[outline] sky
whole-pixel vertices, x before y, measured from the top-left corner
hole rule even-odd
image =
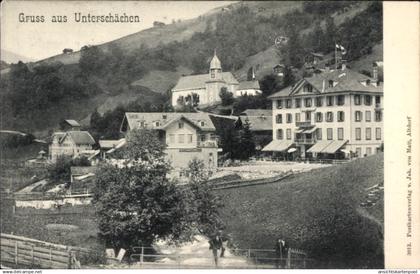
[[[38,60],[62,53],[63,48],[71,48],[78,51],[83,45],[95,45],[110,41],[151,27],[154,21],[169,23],[173,20],[182,20],[194,18],[209,11],[214,8],[230,4],[233,1],[183,1],[171,2],[167,1],[153,2],[121,1],[10,1],[2,2],[1,13],[1,49],[32,60]],[[137,15],[141,18],[139,23],[78,23],[73,21],[75,12],[90,13],[96,15],[120,14]],[[20,16],[44,16],[44,22],[20,22]],[[67,23],[51,23],[52,16],[67,16]]]

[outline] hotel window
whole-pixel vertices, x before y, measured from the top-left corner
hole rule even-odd
[[[372,154],[372,151],[370,147],[367,147],[366,150],[366,156],[368,156]]]
[[[291,129],[288,129],[286,130],[287,140],[291,140]]]
[[[292,114],[288,113],[287,115],[286,113],[286,122],[288,123],[292,123]]]
[[[328,83],[329,83],[329,87],[333,87],[334,85],[334,81],[333,80],[329,80]]]
[[[277,108],[279,109],[283,107],[283,100],[277,100]]]
[[[185,138],[184,134],[179,134],[178,137],[178,143],[184,143],[184,138]]]
[[[334,101],[334,97],[332,96],[327,96],[327,104],[325,105],[329,106],[333,106]]]
[[[356,150],[357,157],[361,157],[362,155],[362,151],[360,147],[357,147]]]
[[[370,106],[372,103],[372,96],[368,95],[365,95],[364,97],[364,101],[365,105]]]
[[[343,140],[344,138],[344,129],[342,128],[338,128],[337,131],[337,139],[339,140]]]
[[[371,122],[371,111],[366,111],[365,114],[365,121],[367,122]]]
[[[296,108],[300,108],[301,106],[301,98],[297,98],[296,100],[295,98],[295,106]]]
[[[326,122],[333,122],[333,112],[327,112],[326,115]]]
[[[375,104],[379,105],[381,102],[381,97],[379,96],[375,96]]]
[[[200,137],[201,142],[204,142],[206,139],[206,135],[204,134],[203,133]]]
[[[183,128],[184,127],[184,123],[183,122],[179,122],[178,125],[179,129]]]
[[[316,97],[316,106],[318,107],[322,107],[323,103],[323,97]]]
[[[345,104],[345,96],[343,95],[339,95],[336,97],[337,103],[337,105],[341,106]]]
[[[300,122],[301,120],[300,121],[300,116],[301,114],[300,113],[296,113],[295,116],[295,122]]]
[[[380,111],[375,111],[375,121],[378,122],[382,121],[382,112]]]
[[[187,137],[187,143],[192,143],[193,141],[193,135],[192,134],[188,134]]]
[[[322,129],[321,128],[317,128],[316,132],[316,136],[317,140],[322,140]]]
[[[340,122],[344,122],[344,118],[345,114],[344,111],[338,111],[337,114],[337,121]]]
[[[376,128],[375,132],[376,136],[376,140],[381,140],[381,128]]]
[[[316,122],[322,122],[323,118],[323,116],[321,112],[317,112],[316,115]]]
[[[282,140],[283,138],[283,129],[278,129],[277,132],[277,137],[276,135],[277,139],[278,140]]]
[[[311,112],[310,111],[306,111],[305,114],[305,121],[307,122],[311,122]]]
[[[355,120],[356,122],[360,122],[362,119],[362,112],[360,111],[355,111]]]
[[[356,105],[360,105],[361,103],[361,99],[360,95],[355,95],[354,98],[354,104]]]
[[[311,107],[312,105],[312,98],[307,98],[303,99],[305,100],[305,107]]]
[[[332,140],[333,138],[333,129],[331,128],[327,128],[327,140]]]
[[[366,140],[371,140],[371,128],[366,128],[365,132],[365,136]]]
[[[361,140],[361,128],[355,128],[355,136],[356,140]]]
[[[286,108],[292,108],[292,100],[291,99],[287,99],[286,102]]]
[[[169,137],[169,143],[175,143],[175,135],[174,134],[170,134]]]
[[[282,114],[277,114],[276,117],[276,122],[277,124],[281,124],[282,122]]]

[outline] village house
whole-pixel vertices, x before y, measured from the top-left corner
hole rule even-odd
[[[302,79],[295,84],[269,96],[272,101],[273,117],[272,123],[273,127],[273,141],[263,149],[281,157],[289,158],[344,158],[368,156],[381,150],[383,142],[383,83],[376,78],[369,77],[349,69],[343,64],[340,69],[331,70],[327,68],[322,72]]]
[[[239,82],[231,72],[222,72],[221,63],[215,52],[210,64],[209,74],[190,75],[181,77],[176,85],[172,90],[172,106],[176,107],[183,104],[191,103],[194,105],[210,105],[221,101],[219,94],[223,86],[228,92],[232,92],[235,97]]]
[[[126,133],[131,130],[144,128],[158,131],[160,140],[166,145],[165,151],[167,159],[171,162],[173,168],[178,171],[188,167],[189,162],[195,158],[202,160],[208,169],[213,169],[217,167],[219,149],[218,149],[216,132],[215,127],[208,113],[137,113],[127,112],[123,120],[121,127],[121,132]]]
[[[240,82],[237,88],[235,97],[237,97],[245,95],[250,95],[254,96],[257,95],[262,94],[262,93],[258,80],[254,80],[256,79],[253,80]]]
[[[49,155],[52,162],[55,162],[59,156],[63,155],[75,158],[84,155],[94,153],[93,146],[95,142],[93,138],[88,131],[68,131],[66,132],[55,132],[52,137],[52,142],[49,147]]]
[[[257,150],[260,150],[268,144],[272,139],[272,133],[273,129],[272,120],[272,110],[262,109],[247,109],[240,114],[236,123],[238,128],[243,127],[244,123],[248,122],[250,126],[250,129],[253,134]]]
[[[66,119],[68,120],[63,120],[59,125],[61,130],[64,131],[80,131],[81,127],[81,126],[76,120]]]

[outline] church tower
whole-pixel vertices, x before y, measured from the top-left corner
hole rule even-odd
[[[222,87],[226,86],[226,83],[223,78],[222,72],[221,63],[219,59],[216,54],[216,50],[212,59],[210,63],[209,77],[207,81],[206,80],[206,85],[207,101],[211,104],[221,101],[219,94],[221,90]]]
[[[223,79],[222,78],[222,72],[221,63],[219,59],[216,54],[216,51],[214,51],[214,55],[210,63],[210,72],[209,70],[210,77],[210,81],[219,80]]]

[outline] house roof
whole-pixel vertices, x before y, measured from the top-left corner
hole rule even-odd
[[[274,151],[281,152],[285,151],[291,147],[294,144],[293,141],[285,140],[273,140],[266,146],[261,150],[264,151]]]
[[[194,75],[184,76],[179,79],[177,85],[171,90],[175,92],[177,91],[193,89],[205,89],[206,87],[206,82],[210,81],[209,74],[200,74],[198,75]],[[222,72],[221,77],[222,75],[222,80],[224,81],[228,84],[239,84],[237,80],[234,75],[230,72]]]
[[[124,139],[120,139],[118,140],[99,140],[99,146],[104,149],[109,149],[114,148],[122,142],[124,141]]]
[[[219,59],[215,53],[210,63],[210,69],[221,69],[221,63]]]
[[[250,129],[253,131],[271,131],[272,129],[272,110],[260,109],[248,109],[246,110],[240,114],[241,122],[245,122],[247,119],[250,125]]]
[[[246,81],[240,82],[238,87],[237,90],[242,90],[253,89],[260,90],[260,86],[258,81],[256,80],[252,80],[254,81]]]
[[[71,126],[76,127],[80,127],[80,124],[75,120],[69,119],[64,121],[69,124]]]
[[[346,68],[344,69],[331,70],[316,74],[310,77],[306,77],[297,82],[296,84],[285,88],[269,96],[270,99],[281,97],[287,97],[292,95],[305,83],[310,83],[319,94],[324,94],[342,92],[362,92],[383,93],[383,83],[377,86],[373,85],[376,81],[372,78],[354,71]],[[329,81],[331,80],[338,83],[334,86],[329,88]],[[369,79],[371,82],[368,86],[361,83]]]
[[[157,112],[155,113],[127,112],[124,118],[123,123],[127,122],[130,129],[139,128],[141,124],[139,123],[144,122],[144,127],[151,129],[159,129],[164,130],[168,125],[177,120],[182,118],[186,119],[200,129],[204,131],[214,131],[215,129],[212,121],[207,113],[167,113]]]
[[[73,140],[76,145],[91,145],[95,144],[95,141],[88,131],[70,131],[68,132],[62,133],[64,132],[60,132],[53,134],[59,136],[60,139],[59,140],[60,144],[68,135]]]

